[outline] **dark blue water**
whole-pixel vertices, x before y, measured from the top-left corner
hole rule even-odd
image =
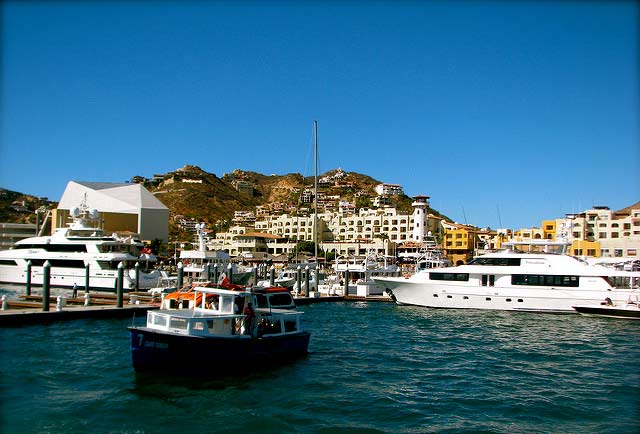
[[[384,303],[328,303],[303,307],[306,327],[312,331],[310,354],[305,359],[274,369],[256,369],[241,377],[210,378],[205,364],[183,368],[203,376],[189,379],[157,376],[136,376],[131,367],[127,326],[131,321],[109,320],[86,320],[48,325],[0,329],[1,357],[0,361],[1,433],[81,432],[140,433],[177,432],[443,432],[640,432],[640,322],[562,315],[413,308]]]

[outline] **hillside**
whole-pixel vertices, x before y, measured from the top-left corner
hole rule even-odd
[[[0,222],[17,223],[27,223],[36,224],[36,216],[35,211],[40,208],[50,208],[55,207],[57,203],[33,196],[0,188]]]
[[[188,165],[174,171],[161,175],[155,175],[152,180],[139,175],[132,177],[131,182],[141,183],[164,204],[170,209],[170,237],[180,236],[176,216],[206,222],[208,227],[220,230],[230,226],[235,211],[255,211],[256,206],[263,206],[271,212],[285,212],[294,213],[313,205],[301,202],[301,195],[313,191],[314,178],[295,173],[280,175],[265,175],[254,172],[236,170],[221,177],[193,165]],[[382,182],[365,175],[336,169],[325,173],[319,176],[319,197],[325,197],[328,203],[336,204],[338,200],[352,202],[358,207],[371,207],[373,198],[377,196],[374,188]],[[34,210],[42,206],[55,206],[55,202],[45,202],[37,198],[19,193],[0,189],[0,222],[35,222]],[[411,212],[412,198],[405,195],[390,196],[391,205],[406,212]],[[432,210],[434,214],[439,215],[438,211]]]

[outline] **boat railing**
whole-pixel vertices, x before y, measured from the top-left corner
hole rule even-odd
[[[186,315],[177,313],[181,311],[149,311],[147,318],[147,328],[168,332],[196,336],[216,336],[221,337],[243,335],[250,336],[254,335],[258,336],[293,333],[300,330],[300,318],[303,312],[287,310],[263,309],[255,309],[255,317],[250,320],[245,314]]]

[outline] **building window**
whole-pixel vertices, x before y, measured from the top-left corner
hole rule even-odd
[[[611,238],[619,238],[619,233],[617,232],[612,232],[611,234]]]
[[[599,234],[599,238],[602,239],[608,238],[606,236],[606,233],[604,232],[600,232]]]

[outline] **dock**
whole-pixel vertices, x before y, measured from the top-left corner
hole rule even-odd
[[[132,293],[123,295],[123,307],[117,307],[117,295],[112,293],[90,293],[88,303],[84,296],[64,298],[63,304],[59,306],[60,302],[57,297],[49,297],[50,310],[43,311],[43,295],[21,295],[16,299],[11,299],[6,302],[6,308],[0,309],[0,326],[21,326],[37,324],[47,324],[55,322],[84,319],[111,319],[141,317],[145,317],[147,311],[159,309],[159,299],[143,293]],[[319,303],[348,301],[383,302],[391,302],[390,298],[383,296],[371,296],[367,297],[355,296],[323,295],[314,297],[294,297],[295,304],[299,306]]]
[[[56,310],[44,311],[40,309],[29,308],[4,310],[0,311],[0,326],[22,326],[38,324],[46,324],[63,321],[85,319],[111,319],[141,317],[146,317],[146,311],[159,308],[158,304],[137,304],[135,305],[125,305],[119,308],[114,305],[88,306],[77,306],[67,307],[62,310]]]
[[[155,299],[147,294],[139,294],[133,293],[124,295],[122,307],[117,307],[117,294],[107,293],[89,293],[88,300],[84,294],[80,297],[49,297],[49,310],[43,310],[43,295],[21,295],[16,299],[8,299],[0,312],[0,326],[20,326],[36,324],[46,324],[54,322],[83,319],[99,319],[132,318],[136,316],[146,316],[146,311],[159,308],[159,299]]]

